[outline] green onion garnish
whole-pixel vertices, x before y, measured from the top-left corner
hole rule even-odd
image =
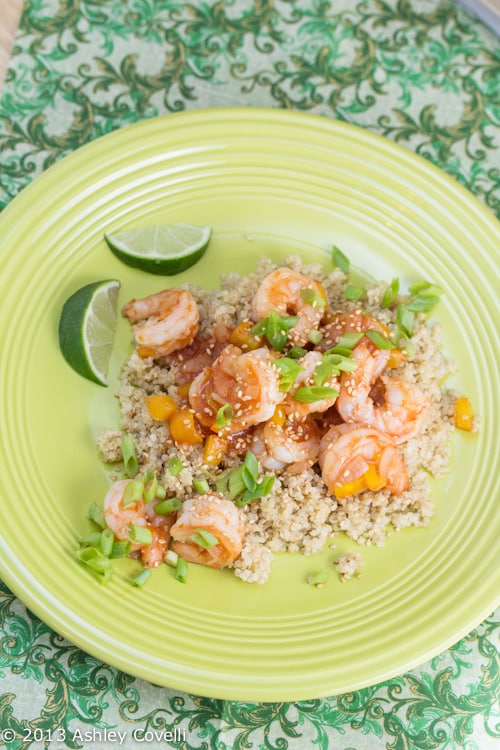
[[[261,482],[257,482],[252,490],[246,489],[241,496],[235,499],[235,504],[237,507],[241,507],[254,500],[262,498],[270,493],[274,484],[275,479],[275,475],[266,475]]]
[[[129,478],[135,477],[138,471],[138,462],[134,440],[130,435],[124,435],[121,445],[121,449],[126,473]]]
[[[97,524],[102,529],[106,527],[106,523],[103,511],[96,503],[92,503],[88,508],[86,514],[87,518]]]
[[[258,477],[259,467],[258,462],[253,452],[247,451],[245,458],[244,463],[232,471],[229,477],[228,485],[230,498],[235,501],[235,504],[239,507],[251,501],[265,496],[271,492],[275,477],[271,475],[264,477],[262,481],[258,482]]]
[[[309,342],[315,345],[319,344],[322,339],[324,334],[320,331],[316,329],[311,329],[308,334],[308,338]]]
[[[409,287],[409,293],[413,295],[420,296],[433,296],[440,297],[443,293],[443,289],[439,286],[426,281],[419,281]]]
[[[179,556],[175,570],[175,576],[176,580],[182,583],[186,583],[188,572],[188,567],[187,563],[184,558],[180,557]]]
[[[144,479],[144,500],[148,503],[155,499],[157,495],[158,483],[157,476],[156,478],[156,473],[153,473],[153,476],[146,487],[146,482]]]
[[[158,483],[156,490],[156,496],[159,500],[163,500],[166,496],[166,489],[163,485],[159,484]]]
[[[351,372],[358,368],[358,363],[352,357],[352,351],[341,349],[341,351],[346,353],[344,354],[330,350],[323,355],[323,361],[328,361],[332,363],[337,370],[342,371]]]
[[[425,313],[431,312],[437,305],[440,300],[440,296],[430,295],[424,295],[418,296],[411,300],[407,303],[406,308],[412,312]]]
[[[111,529],[107,528],[101,532],[100,547],[101,551],[106,557],[110,557],[113,548],[114,540],[114,535]]]
[[[80,538],[79,541],[80,545],[85,546],[100,547],[101,541],[101,536],[102,532],[95,531],[89,534]]]
[[[411,338],[413,333],[414,317],[414,313],[408,309],[405,305],[399,304],[397,310],[396,323],[398,327],[401,331],[406,337]]]
[[[385,350],[393,349],[397,348],[395,344],[386,337],[375,330],[370,330],[365,332],[366,337],[370,339],[372,342],[378,349]]]
[[[335,346],[331,351],[336,352],[338,348],[351,350],[354,349],[364,335],[363,332],[348,332],[343,334],[337,342]]]
[[[299,373],[303,371],[303,368],[298,364],[296,360],[288,357],[281,357],[274,362],[274,365],[278,368],[280,376],[279,383],[279,390],[283,392],[288,392],[293,385]]]
[[[202,477],[198,477],[193,479],[193,485],[196,491],[200,494],[205,494],[210,491],[210,487],[207,480]]]
[[[333,245],[332,249],[331,256],[333,264],[337,267],[346,275],[348,275],[350,270],[350,262],[346,255],[337,247]]]
[[[179,457],[175,456],[169,460],[168,465],[168,469],[171,476],[177,476],[181,471],[183,467],[182,462]]]
[[[151,576],[152,572],[150,568],[143,568],[140,572],[135,575],[131,580],[131,585],[138,587],[142,587]]]
[[[307,354],[307,350],[301,347],[297,346],[293,346],[288,350],[287,355],[287,357],[290,358],[295,359],[299,359],[306,355]]]
[[[131,545],[128,540],[124,541],[119,540],[114,542],[110,557],[112,559],[126,558],[130,555],[131,549]]]
[[[399,291],[399,280],[396,276],[387,287],[384,293],[381,304],[383,308],[388,308],[394,303],[397,298]]]
[[[300,295],[301,299],[311,306],[317,308],[326,306],[326,301],[322,295],[314,288],[305,288],[300,291]]]
[[[310,386],[300,388],[293,394],[293,398],[301,403],[313,403],[324,399],[335,398],[339,395],[337,390],[333,388],[325,386]]]
[[[134,480],[129,482],[125,488],[122,499],[122,506],[125,508],[130,506],[143,499],[144,485],[142,480]]]
[[[243,464],[237,468],[233,470],[229,476],[228,486],[229,494],[230,499],[234,499],[245,491],[246,487],[245,482],[243,478]]]
[[[290,316],[282,317],[272,309],[269,316],[263,319],[252,328],[250,332],[253,335],[264,335],[267,339],[271,347],[276,350],[282,352],[285,346],[288,338],[288,332],[298,321],[298,317],[294,316]]]
[[[216,423],[218,427],[222,429],[229,424],[231,420],[233,415],[233,411],[231,406],[228,402],[218,409],[216,416]]]
[[[365,288],[360,286],[352,285],[347,285],[341,294],[344,299],[355,301],[360,300],[364,296],[365,292]]]
[[[112,574],[111,560],[106,556],[102,552],[98,547],[85,547],[76,551],[76,555],[79,560],[86,565],[97,575],[98,579],[101,583],[107,582],[110,578]]]
[[[172,497],[164,500],[162,502],[158,503],[153,506],[155,512],[159,515],[166,515],[177,512],[182,508],[182,504],[181,500],[176,497]]]
[[[196,529],[198,530],[187,538],[191,541],[204,549],[210,549],[218,544],[219,544],[219,540],[212,533],[205,529]]]
[[[316,386],[323,386],[327,379],[333,375],[338,375],[339,371],[335,364],[328,358],[323,358],[321,362],[315,369],[313,378]]]
[[[329,572],[325,570],[321,571],[318,571],[311,575],[307,579],[307,584],[313,585],[317,587],[321,587],[325,584],[329,577]]]
[[[169,549],[166,554],[164,560],[165,563],[170,566],[175,568],[177,566],[178,560],[179,559],[178,554],[174,551],[170,549]]]
[[[151,530],[147,527],[141,526],[134,524],[129,524],[128,528],[129,530],[129,536],[131,541],[136,543],[148,545],[151,544],[153,539]]]

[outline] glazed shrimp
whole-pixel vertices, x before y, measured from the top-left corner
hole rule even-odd
[[[317,367],[322,363],[322,354],[317,351],[309,351],[305,356],[296,361],[303,369],[297,376],[291,389],[287,393],[283,404],[284,408],[287,413],[296,417],[304,417],[309,414],[314,413],[320,413],[326,411],[334,405],[337,399],[337,395],[309,403],[304,403],[294,399],[294,395],[299,388],[313,386],[315,385],[314,377]],[[335,375],[331,375],[321,384],[334,389],[338,392],[340,385],[339,377]]]
[[[222,568],[234,561],[241,554],[245,532],[243,516],[233,502],[214,493],[208,493],[185,501],[176,521],[170,531],[173,541],[172,549],[187,561],[201,564],[214,568]],[[216,538],[216,543],[206,548],[196,542],[196,532],[205,531]]]
[[[330,311],[328,315],[329,320],[321,329],[323,336],[318,346],[320,350],[324,351],[335,346],[344,334],[349,333],[363,333],[369,331],[376,331],[387,337],[390,337],[390,331],[383,323],[359,309],[349,313]],[[364,337],[363,342],[368,344],[368,339]]]
[[[192,343],[199,329],[199,312],[197,304],[190,293],[185,290],[172,288],[162,291],[139,300],[132,299],[122,310],[122,315],[134,324],[132,328],[136,345],[141,356],[163,357]]]
[[[381,489],[386,486],[393,495],[399,495],[408,489],[409,481],[405,465],[393,440],[381,431],[367,425],[345,424],[331,427],[321,440],[319,455],[319,464],[322,471],[322,478],[330,494],[334,494],[338,497],[345,497],[360,493],[367,489]],[[371,466],[374,471],[376,485],[367,473]]]
[[[212,367],[206,368],[194,379],[190,387],[188,398],[199,422],[207,427],[213,426],[218,409],[227,404],[231,409],[232,415],[226,427],[227,433],[238,432],[269,419],[273,414],[277,405],[284,399],[284,394],[279,389],[279,374],[273,366],[274,357],[266,347],[243,353],[239,347],[230,344],[222,350]]]
[[[163,561],[169,544],[169,527],[173,521],[173,517],[159,516],[141,499],[128,506],[123,506],[123,498],[126,487],[133,480],[120,480],[112,484],[104,499],[104,515],[106,523],[119,541],[130,541],[130,525],[148,528],[152,536],[152,540],[150,544],[131,542],[131,552],[139,552],[143,563],[145,567],[158,567]]]
[[[311,417],[308,416],[302,419],[287,419],[282,425],[278,421],[270,420],[256,428],[253,439],[252,450],[264,467],[273,470],[279,470],[288,465],[292,472],[297,472],[306,467],[311,465],[317,460],[320,444],[320,434]]]
[[[327,300],[325,291],[320,283],[290,269],[285,267],[280,267],[268,275],[261,283],[253,299],[252,306],[252,315],[255,321],[265,318],[273,310],[281,316],[298,316],[298,322],[290,329],[289,339],[293,344],[302,345],[308,343],[310,331],[317,329],[323,316]],[[317,301],[309,302],[303,297],[308,290],[325,302],[319,305]]]
[[[397,443],[404,442],[418,433],[423,426],[430,403],[412,384],[382,374],[390,353],[386,350],[374,350],[372,353],[362,341],[354,348],[353,357],[359,365],[354,371],[342,374],[340,391],[336,406],[343,420],[348,423],[362,423],[371,425],[393,437]],[[372,398],[374,385],[379,378],[382,386],[380,405]]]

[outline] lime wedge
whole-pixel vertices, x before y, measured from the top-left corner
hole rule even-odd
[[[81,288],[68,298],[62,309],[59,324],[59,342],[61,351],[65,359],[75,371],[87,379],[105,386],[108,385],[107,372],[116,328],[118,295],[121,283],[115,279],[91,283]]]
[[[198,226],[185,223],[175,223],[141,227],[113,233],[105,234],[105,238],[111,250],[121,261],[130,266],[158,275],[174,275],[188,268],[198,261],[205,251],[211,236],[211,228],[207,226]]]

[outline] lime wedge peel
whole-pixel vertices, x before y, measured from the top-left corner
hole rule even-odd
[[[91,283],[81,288],[68,298],[62,308],[59,324],[59,343],[61,352],[68,363],[77,373],[90,380],[104,386],[108,385],[107,374],[117,322],[117,310],[120,282],[116,280],[106,280]]]
[[[104,234],[106,241],[112,252],[123,262],[128,265],[150,273],[161,275],[172,275],[182,272],[198,261],[202,256],[207,248],[212,233],[211,226],[200,226],[182,223],[162,224],[135,228]]]

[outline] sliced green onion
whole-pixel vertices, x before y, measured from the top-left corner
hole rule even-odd
[[[285,346],[288,338],[288,332],[298,321],[298,317],[294,316],[290,316],[282,317],[272,309],[269,316],[265,318],[255,325],[250,331],[252,335],[264,335],[267,339],[271,347],[276,350],[282,352]]]
[[[316,386],[323,386],[327,379],[333,375],[338,375],[339,371],[335,364],[331,360],[323,358],[321,362],[315,369],[313,378]]]
[[[136,449],[134,441],[132,437],[128,435],[124,435],[121,445],[121,450],[126,473],[129,478],[135,477],[138,471],[138,461],[136,453]]]
[[[335,398],[339,395],[337,390],[333,388],[325,386],[310,386],[300,388],[293,394],[293,398],[301,403],[313,403],[324,399]]]
[[[175,456],[169,460],[168,465],[168,469],[171,476],[177,476],[181,471],[183,467],[182,462],[179,457]]]
[[[334,355],[338,355],[346,359],[352,359],[352,349],[341,346],[336,346],[327,350],[323,355],[329,356]]]
[[[408,309],[405,305],[399,304],[397,310],[396,323],[398,327],[406,337],[411,338],[413,333],[414,317],[414,313]]]
[[[216,416],[216,423],[218,427],[222,429],[229,424],[231,420],[233,415],[233,411],[231,406],[228,402],[218,409]]]
[[[196,491],[200,494],[205,494],[210,491],[210,487],[207,480],[202,477],[198,477],[193,479],[193,485]]]
[[[243,479],[243,464],[232,471],[229,477],[228,485],[229,491],[229,496],[232,500],[242,493],[243,493],[246,488],[246,485]]]
[[[158,481],[155,472],[152,478],[146,487],[146,482],[144,482],[144,500],[148,503],[155,499],[157,495]]]
[[[125,508],[130,506],[143,499],[144,485],[142,480],[134,480],[129,482],[125,488],[122,499],[122,506]]]
[[[86,565],[95,573],[96,573],[102,583],[107,582],[111,576],[112,572],[111,561],[109,557],[105,556],[99,548],[95,547],[85,547],[76,551],[76,555],[79,560]]]
[[[101,542],[101,532],[96,531],[88,534],[88,535],[79,538],[79,544],[83,546],[99,547]]]
[[[337,267],[346,275],[348,275],[350,270],[350,262],[346,255],[337,247],[333,245],[331,253],[332,263]]]
[[[418,296],[408,302],[406,306],[409,311],[413,312],[426,313],[430,312],[437,306],[440,301],[440,297],[433,295],[421,295],[423,296]]]
[[[100,547],[101,551],[105,556],[110,557],[113,548],[114,540],[114,535],[110,528],[106,528],[101,532]]]
[[[318,571],[308,577],[307,582],[308,584],[313,585],[317,587],[321,587],[325,584],[329,577],[329,572],[325,570],[321,571]]]
[[[288,350],[287,355],[287,357],[290,358],[295,359],[299,359],[306,355],[307,354],[307,350],[301,347],[297,346],[293,346]]]
[[[337,353],[330,350],[324,354],[323,359],[325,361],[330,361],[338,371],[351,372],[358,368],[358,363],[352,357],[352,350],[341,350],[346,352],[346,354]]]
[[[134,524],[129,524],[128,528],[129,530],[129,536],[131,541],[136,543],[148,545],[151,544],[153,539],[151,530],[147,527],[141,526]]]
[[[388,308],[394,303],[397,298],[399,291],[399,280],[396,276],[387,287],[384,293],[381,304],[383,308]]]
[[[348,332],[343,334],[339,340],[337,341],[336,345],[333,349],[336,351],[339,347],[345,349],[354,349],[364,335],[363,332]]]
[[[173,550],[169,549],[165,555],[164,562],[168,565],[175,568],[177,566],[178,560],[179,558],[177,553]]]
[[[311,329],[308,334],[308,338],[309,342],[315,345],[319,344],[322,339],[324,334],[320,331],[316,329]]]
[[[178,582],[184,583],[187,581],[188,571],[188,567],[187,563],[185,559],[179,556],[175,570],[175,577]]]
[[[95,503],[92,503],[87,510],[86,517],[90,520],[97,524],[102,529],[106,527],[106,523],[103,510]]]
[[[192,542],[196,544],[204,549],[210,549],[220,543],[215,535],[205,529],[197,529],[196,532],[189,536],[188,539]]]
[[[420,296],[435,296],[440,297],[443,293],[443,289],[439,286],[431,283],[427,281],[420,281],[415,283],[409,287],[409,293],[413,295]]]
[[[352,285],[347,285],[341,294],[344,299],[355,301],[360,300],[365,294],[365,288],[360,286]]]
[[[162,502],[158,503],[153,506],[154,511],[159,515],[166,515],[174,513],[178,511],[182,508],[182,504],[181,500],[176,497],[172,497],[164,500]]]
[[[143,568],[140,572],[135,575],[131,580],[131,584],[136,587],[142,587],[147,581],[151,577],[152,572],[150,568]]]
[[[271,492],[276,477],[272,475],[268,475],[260,482],[255,484],[255,486],[252,490],[246,489],[240,496],[235,499],[235,505],[238,507],[242,507],[256,499],[259,499],[267,495]]]
[[[413,359],[415,352],[415,346],[413,342],[410,338],[403,337],[403,343],[399,342],[401,350],[404,352],[409,360]]]
[[[147,469],[144,473],[142,477],[143,484],[146,485],[152,481],[156,478],[156,472],[151,469]]]
[[[158,483],[156,490],[156,498],[160,500],[163,500],[166,496],[166,489],[163,485],[159,484]]]
[[[122,540],[114,542],[110,557],[112,559],[126,558],[130,555],[131,549],[131,543],[127,540]]]
[[[244,464],[245,469],[246,469],[251,477],[256,480],[258,476],[259,466],[258,461],[255,455],[252,451],[248,450],[245,455]]]
[[[393,349],[397,348],[396,345],[385,336],[374,330],[368,330],[365,334],[372,342],[378,349],[385,350]]]
[[[326,306],[326,301],[322,295],[314,288],[305,288],[300,291],[300,295],[301,299],[311,306],[317,308]]]
[[[295,382],[296,378],[303,369],[297,362],[296,360],[288,357],[281,357],[274,362],[274,365],[278,368],[280,376],[279,383],[279,390],[283,392],[288,392]]]

